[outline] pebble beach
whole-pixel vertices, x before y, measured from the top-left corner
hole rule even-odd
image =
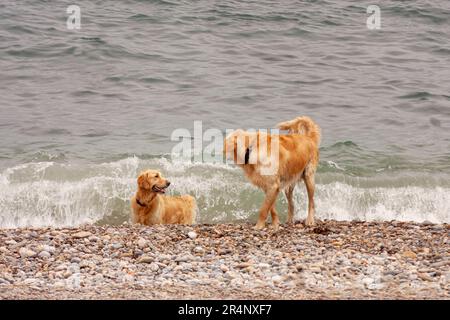
[[[341,222],[324,220],[312,228],[306,228],[300,223],[282,226],[277,233],[268,228],[257,232],[250,223],[187,226],[177,225],[163,225],[147,227],[125,224],[118,226],[104,226],[88,225],[76,228],[0,229],[0,299],[450,299],[450,267],[449,224],[395,222]]]

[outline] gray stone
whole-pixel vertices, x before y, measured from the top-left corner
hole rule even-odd
[[[30,285],[34,284],[38,282],[38,280],[34,278],[28,278],[24,280],[23,283],[25,285]]]
[[[35,257],[36,256],[36,252],[34,252],[34,251],[27,248],[20,248],[19,251],[20,256],[23,258]]]
[[[371,283],[366,285],[367,289],[372,290],[380,290],[384,288],[384,284],[380,283]]]
[[[137,240],[138,247],[142,249],[148,246],[148,244],[146,240],[142,238],[139,238],[138,242]]]
[[[189,231],[191,232],[188,232],[188,237],[191,239],[196,239],[197,237],[197,233],[193,231]]]
[[[114,249],[119,249],[123,247],[124,246],[120,243],[116,243],[118,242],[111,244],[111,247]]]
[[[157,272],[159,269],[159,265],[155,263],[151,263],[150,265],[150,269],[154,272]]]
[[[38,257],[45,259],[47,259],[51,257],[51,254],[49,252],[45,251],[41,251],[38,255]]]
[[[203,253],[204,251],[204,249],[202,247],[198,246],[194,248],[194,252],[197,253]]]
[[[276,275],[272,277],[272,281],[276,284],[282,282],[284,280],[282,276],[278,275]]]
[[[187,255],[182,256],[180,257],[181,256],[176,257],[175,261],[178,262],[186,262],[191,260],[191,257]]]

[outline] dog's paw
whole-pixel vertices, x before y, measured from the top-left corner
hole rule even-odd
[[[259,221],[254,227],[255,230],[261,230],[265,228],[265,223],[261,223]]]
[[[308,217],[305,221],[305,226],[309,227],[314,226],[314,218],[310,217]]]
[[[280,228],[279,223],[272,223],[271,226],[274,232],[277,232]]]

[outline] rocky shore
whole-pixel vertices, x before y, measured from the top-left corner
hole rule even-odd
[[[313,228],[305,228],[299,223],[283,227],[274,234],[270,229],[254,231],[251,224],[235,224],[180,226],[86,226],[75,228],[0,229],[0,299],[271,299],[450,299],[450,265],[449,224],[390,222],[349,222],[323,221]]]

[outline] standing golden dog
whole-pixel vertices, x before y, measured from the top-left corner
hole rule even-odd
[[[168,180],[162,177],[161,173],[155,170],[148,170],[141,173],[137,179],[138,189],[135,195],[131,198],[132,217],[133,223],[139,223],[144,225],[161,224],[193,224],[196,217],[197,208],[195,199],[191,195],[175,196],[164,196],[165,190],[171,184]]]
[[[265,194],[265,200],[259,212],[258,222],[255,227],[259,229],[264,229],[269,210],[271,214],[273,227],[278,230],[279,220],[275,207],[275,202],[280,191],[284,190],[288,203],[288,215],[287,222],[292,224],[294,213],[293,191],[296,183],[302,179],[305,183],[308,195],[308,213],[305,224],[311,227],[314,223],[314,195],[315,185],[314,178],[319,159],[320,129],[309,117],[298,117],[290,121],[280,123],[276,126],[282,130],[289,130],[287,135],[274,135],[258,132],[249,132],[237,129],[226,137],[224,145],[226,157],[231,159],[243,169],[246,176],[252,183],[263,190]]]

